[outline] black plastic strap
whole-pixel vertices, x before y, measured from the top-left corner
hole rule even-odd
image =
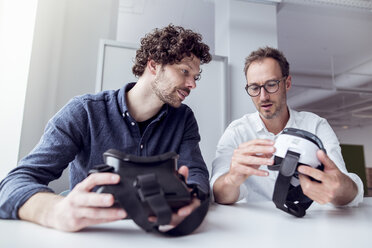
[[[191,198],[196,197],[201,201],[201,205],[197,208],[179,224],[172,229],[166,232],[162,232],[158,229],[160,225],[166,225],[170,223],[173,211],[167,201],[160,180],[153,171],[132,177],[132,174],[125,174],[123,171],[137,166],[142,163],[159,162],[167,162],[169,166],[174,166],[178,155],[174,153],[163,154],[156,157],[152,157],[150,162],[146,159],[136,159],[132,156],[123,156],[126,154],[116,153],[113,151],[105,153],[105,162],[109,165],[102,165],[92,169],[90,173],[99,172],[117,172],[121,177],[121,181],[116,185],[104,185],[98,188],[97,193],[109,193],[114,195],[115,199],[114,207],[123,208],[128,214],[127,219],[131,219],[139,226],[146,231],[155,231],[164,235],[177,236],[186,235],[191,233],[201,224],[207,213],[209,206],[209,190],[206,192],[196,185],[187,185],[190,191],[185,187],[185,179],[182,175],[177,174],[182,184],[183,196],[183,201],[188,202]],[[149,222],[148,217],[152,215],[157,216],[157,222]],[[163,173],[175,173],[170,170]],[[132,163],[132,159],[137,161],[137,163]],[[137,170],[142,170],[139,166]]]
[[[201,205],[196,209],[179,224],[177,226],[170,230],[166,232],[161,232],[162,234],[166,234],[172,236],[178,236],[187,235],[191,233],[200,226],[208,212],[210,201],[210,196],[209,192],[206,192],[201,189],[198,185],[193,184],[188,186],[193,189],[192,190],[196,197],[201,201]]]
[[[138,190],[138,194],[142,202],[147,203],[150,208],[154,214],[157,218],[156,224],[161,225],[165,225],[170,223],[172,214],[172,211],[167,202],[164,196],[164,194],[158,182],[154,173],[149,174],[141,175],[136,177],[135,186]]]
[[[302,205],[289,201],[287,201],[288,192],[290,188],[290,182],[292,177],[296,170],[298,161],[301,154],[291,151],[287,151],[287,153],[283,160],[280,168],[278,177],[276,181],[275,186],[273,197],[273,202],[275,203],[276,207],[295,216],[300,217],[304,216],[306,212]]]
[[[130,218],[139,226],[143,229],[148,232],[152,231],[155,227],[154,223],[148,222],[148,211],[144,207],[137,194],[137,190],[127,181],[123,180],[120,186],[121,190],[116,193],[115,196],[120,205],[127,213],[129,218]],[[107,186],[110,187],[115,187],[113,186]],[[111,190],[114,191],[114,189]]]

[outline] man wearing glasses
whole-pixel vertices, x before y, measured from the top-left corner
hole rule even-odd
[[[245,89],[255,105],[257,112],[245,115],[241,118],[232,122],[225,131],[218,144],[217,148],[216,157],[212,165],[212,171],[211,184],[215,201],[222,204],[231,204],[244,199],[249,202],[267,200],[271,200],[278,171],[268,171],[268,166],[273,165],[274,141],[276,137],[286,127],[302,129],[317,135],[323,142],[328,155],[321,151],[317,151],[317,157],[324,165],[324,172],[307,166],[299,166],[300,182],[305,195],[321,204],[331,203],[337,206],[345,205],[352,206],[358,205],[363,200],[363,186],[359,176],[347,172],[337,137],[326,120],[312,113],[294,111],[287,106],[287,93],[291,87],[291,77],[289,73],[289,64],[281,52],[274,48],[266,47],[252,52],[246,59],[244,70],[247,82]],[[321,182],[312,181],[306,176],[310,176]]]

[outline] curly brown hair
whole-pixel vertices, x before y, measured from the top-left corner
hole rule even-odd
[[[287,77],[289,74],[289,64],[286,58],[283,54],[282,52],[277,49],[270,47],[266,47],[260,48],[255,51],[251,52],[251,53],[247,58],[246,56],[244,70],[245,76],[247,75],[247,71],[251,63],[255,61],[259,61],[264,59],[265,58],[270,58],[275,59],[278,63],[281,69],[282,75],[283,77]]]
[[[199,34],[192,31],[192,30],[170,24],[162,29],[156,29],[151,33],[147,34],[144,38],[141,39],[141,47],[136,52],[136,56],[132,70],[133,74],[138,77],[144,73],[147,63],[150,59],[162,65],[178,63],[185,57],[189,57],[192,54],[200,59],[201,64],[208,63],[211,61],[211,55],[209,52],[209,46],[202,42],[202,36]]]

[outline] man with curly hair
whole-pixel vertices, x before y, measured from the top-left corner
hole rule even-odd
[[[179,154],[178,166],[179,172],[187,178],[187,182],[196,184],[206,191],[209,190],[208,172],[200,151],[199,144],[200,139],[197,122],[191,109],[181,103],[196,86],[196,82],[200,76],[200,65],[211,60],[208,46],[202,42],[201,35],[178,26],[170,25],[162,29],[156,29],[141,40],[141,45],[136,54],[133,72],[138,78],[137,83],[129,83],[119,90],[105,91],[94,95],[88,94],[73,98],[50,120],[40,141],[30,154],[20,161],[18,167],[12,170],[0,184],[0,218],[27,220],[45,226],[65,231],[77,231],[91,225],[123,219],[128,215],[123,209],[107,208],[114,204],[113,194],[100,194],[90,191],[98,185],[117,184],[120,180],[119,175],[110,173],[95,173],[87,176],[90,169],[96,165],[103,163],[102,153],[111,148],[139,156],[151,156],[173,151]],[[57,195],[48,187],[48,183],[60,177],[63,171],[70,164],[70,193],[66,196]],[[199,205],[200,201],[195,198],[190,205],[183,207],[173,214],[171,224],[175,226]]]

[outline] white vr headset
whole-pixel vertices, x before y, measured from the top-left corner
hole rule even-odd
[[[324,167],[318,159],[315,152],[320,149],[326,152],[326,151],[320,139],[315,135],[309,132],[300,129],[290,128],[285,128],[276,140],[274,145],[276,149],[274,156],[274,165],[267,167],[271,170],[278,170],[279,172],[275,185],[272,201],[275,203],[276,207],[288,213],[298,217],[303,217],[306,213],[306,209],[311,205],[313,201],[303,194],[299,181],[297,169],[298,165],[305,165],[322,170]]]

